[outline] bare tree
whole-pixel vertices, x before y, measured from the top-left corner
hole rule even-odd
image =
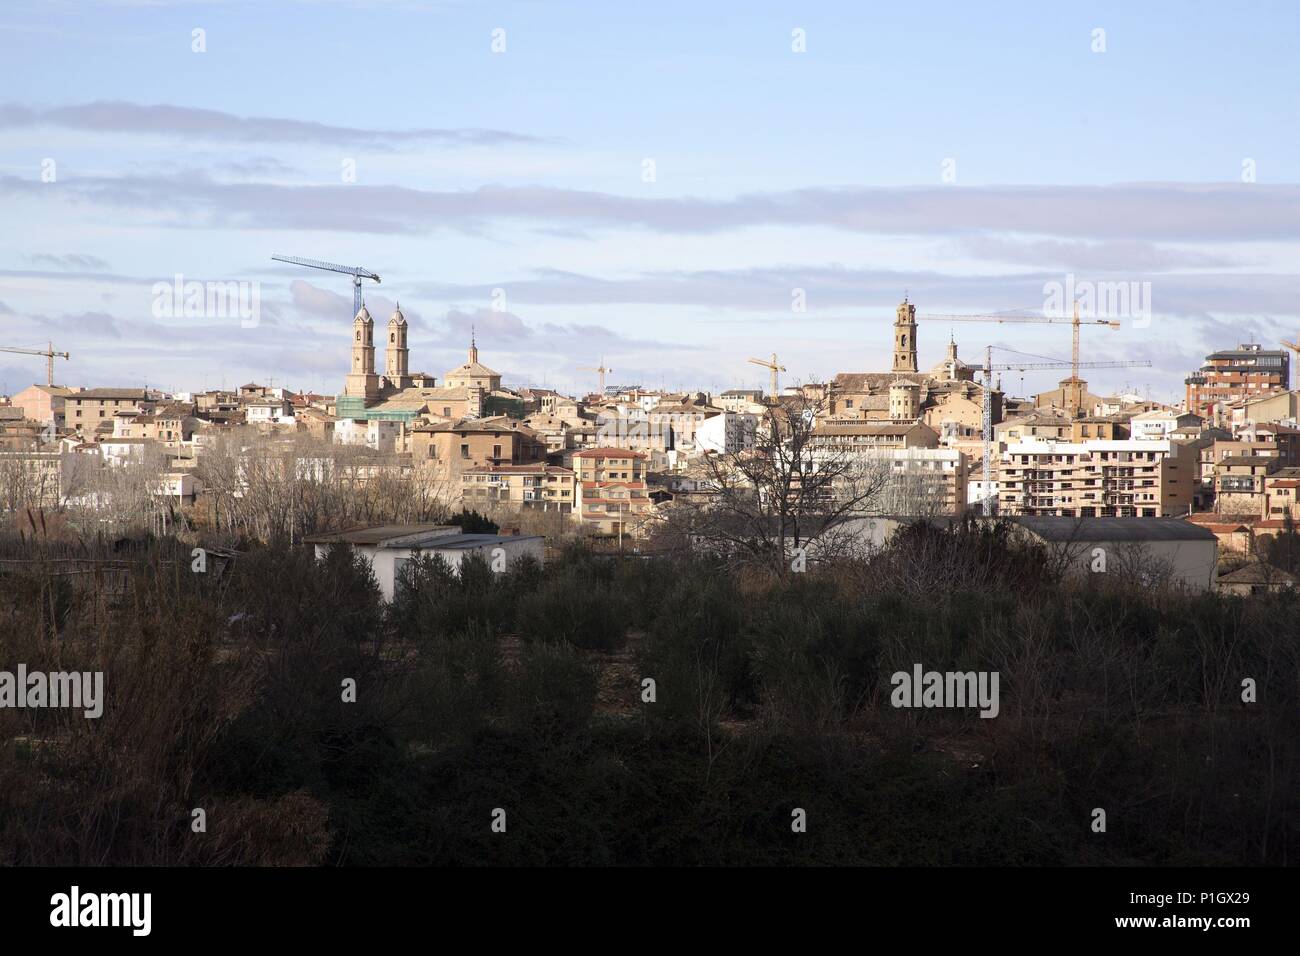
[[[844,519],[867,513],[890,479],[889,469],[883,459],[826,440],[818,425],[827,407],[826,397],[788,396],[766,408],[757,427],[754,448],[739,452],[706,454],[703,459],[704,500],[680,505],[665,512],[666,530],[744,563],[762,565],[782,575],[813,549],[822,558],[851,546],[857,535],[845,531]]]

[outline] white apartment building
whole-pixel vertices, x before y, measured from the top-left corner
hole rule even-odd
[[[1191,505],[1197,470],[1196,452],[1175,441],[1151,439],[1127,439],[1078,442],[1032,441],[1009,444],[1002,456],[998,477],[998,507],[1002,514],[1089,517],[1157,517],[1185,513]]]
[[[696,425],[694,432],[696,450],[726,454],[735,454],[754,447],[757,425],[757,416],[741,412],[725,412],[708,418]]]
[[[1145,412],[1132,416],[1129,422],[1131,439],[1166,439],[1178,428],[1198,426],[1205,421],[1199,416],[1192,413],[1179,411],[1175,409],[1159,409]]]

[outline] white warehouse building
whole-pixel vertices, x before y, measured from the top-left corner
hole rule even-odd
[[[525,556],[531,557],[541,564],[544,553],[544,537],[538,536],[463,533],[460,527],[447,525],[416,524],[379,526],[350,531],[309,536],[304,541],[315,546],[316,559],[322,559],[332,544],[347,543],[370,563],[385,601],[391,602],[394,598],[398,576],[403,565],[417,554],[438,554],[457,571],[467,554],[479,554],[490,564],[497,558],[505,559],[501,569],[508,569],[513,562]]]

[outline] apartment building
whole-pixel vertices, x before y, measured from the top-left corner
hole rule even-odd
[[[653,509],[646,482],[646,456],[639,452],[616,448],[594,448],[573,453],[575,491],[575,515],[582,526],[603,534],[640,534]]]
[[[868,453],[862,458],[865,463],[877,463],[886,472],[885,479],[878,494],[866,504],[868,510],[877,514],[900,516],[960,515],[965,512],[968,502],[969,459],[962,452],[952,449],[907,448],[883,450]]]
[[[537,433],[519,421],[506,418],[493,418],[429,424],[417,427],[410,434],[410,449],[413,463],[458,477],[467,469],[489,465],[527,464],[543,460],[546,453],[545,443]]]
[[[1053,409],[1041,409],[1028,414],[1006,419],[993,427],[996,441],[1009,443],[1034,439],[1068,441],[1072,437],[1074,419]]]
[[[486,505],[496,504],[518,509],[533,509],[567,514],[573,511],[576,499],[574,470],[538,462],[533,464],[488,466],[470,468],[461,474],[461,494],[465,508],[479,508]]]
[[[170,444],[177,444],[190,440],[200,420],[193,415],[193,406],[176,403],[163,403],[141,414],[119,413],[115,418],[114,437],[146,438]]]
[[[0,513],[33,506],[55,507],[62,503],[67,469],[66,456],[57,451],[17,450],[0,449]]]
[[[1196,458],[1194,452],[1177,442],[1148,439],[1078,442],[1035,441],[1009,444],[1002,456],[998,479],[998,501],[1000,512],[1008,514],[1089,517],[1156,517],[1186,513],[1192,503]]]
[[[1248,399],[1234,404],[1228,409],[1227,422],[1235,433],[1242,428],[1258,422],[1295,423],[1300,420],[1300,391],[1286,391]]]
[[[1289,353],[1284,350],[1265,350],[1259,344],[1247,343],[1232,349],[1215,352],[1207,356],[1205,364],[1186,378],[1186,410],[1208,418],[1217,413],[1222,414],[1234,403],[1262,397],[1270,393],[1285,392],[1289,389]]]
[[[93,433],[102,422],[110,422],[118,412],[127,411],[140,412],[150,405],[153,400],[145,389],[103,388],[71,393],[63,397],[66,427],[85,433]]]
[[[700,451],[727,454],[735,454],[754,448],[757,429],[757,416],[746,412],[738,412],[726,411],[721,414],[710,416],[695,427],[695,448]]]
[[[1296,521],[1300,521],[1300,467],[1280,467],[1264,476],[1264,497],[1262,518],[1273,520],[1285,519],[1288,515]]]
[[[45,425],[52,424],[57,428],[65,425],[65,400],[72,390],[61,386],[33,385],[15,394],[10,403],[14,407],[22,410],[25,418]]]
[[[1076,442],[1096,440],[1121,440],[1136,436],[1130,434],[1129,422],[1121,416],[1098,416],[1094,415],[1072,420],[1070,426],[1069,440]]]
[[[1266,517],[1267,509],[1266,481],[1269,475],[1274,474],[1282,468],[1282,461],[1275,455],[1242,455],[1225,457],[1216,462],[1215,477],[1215,511],[1222,514]]]
[[[1129,420],[1130,436],[1135,439],[1169,439],[1172,433],[1180,429],[1198,428],[1205,422],[1202,417],[1190,412],[1181,412],[1175,409],[1156,409],[1133,415]]]
[[[728,389],[720,394],[716,401],[716,405],[725,410],[735,412],[754,412],[762,406],[763,394],[760,389]]]
[[[934,429],[920,422],[889,423],[875,421],[858,423],[820,424],[815,428],[810,443],[815,452],[821,454],[857,454],[870,449],[937,448],[939,443],[939,435]]]

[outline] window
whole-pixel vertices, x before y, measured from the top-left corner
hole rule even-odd
[[[460,447],[461,452],[461,456],[464,460],[470,458],[469,443],[462,443]]]
[[[501,450],[502,446],[499,444],[494,444],[493,447],[493,458],[497,459],[501,458]]]

